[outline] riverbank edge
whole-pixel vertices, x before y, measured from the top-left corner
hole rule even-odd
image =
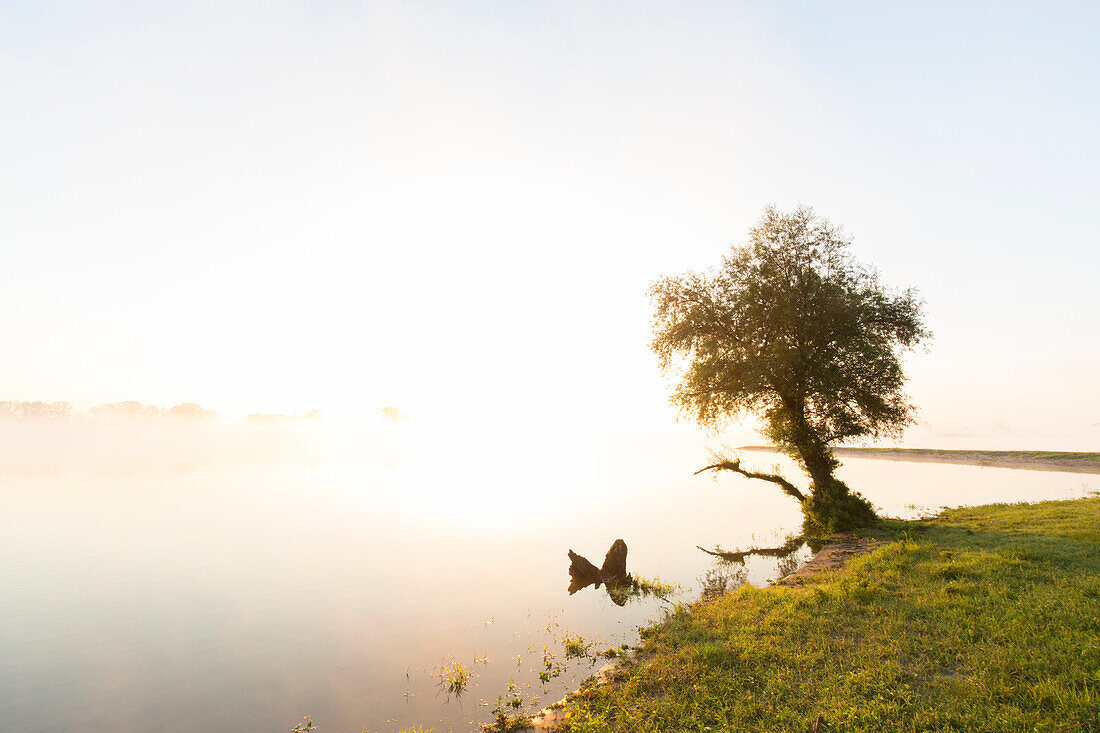
[[[1029,470],[1038,470],[1071,473],[1100,474],[1100,452],[1036,451],[1003,451],[883,448],[834,448],[833,453],[838,457],[844,457],[913,462],[943,463]],[[775,448],[767,446],[741,446],[737,450],[755,452],[778,453]]]
[[[850,559],[889,544],[889,540],[851,535],[840,535],[828,541],[805,563],[792,573],[771,583],[766,587],[798,587],[815,574],[841,569]],[[609,663],[581,682],[580,686],[558,701],[542,709],[532,717],[530,724],[514,731],[535,731],[541,733],[555,733],[562,730],[568,716],[565,707],[570,697],[586,687],[612,684],[615,671],[622,662],[617,661]],[[631,659],[623,661],[632,661],[635,655],[632,651]],[[705,601],[699,600],[692,603],[700,603]]]
[[[1066,578],[1047,578],[1047,587],[1068,603],[1055,604],[1052,608],[1071,607],[1098,610],[1095,598],[1100,597],[1100,570],[1095,552],[1086,548],[1100,546],[1100,492],[1094,491],[1087,496],[1075,499],[989,504],[980,506],[945,509],[935,516],[912,520],[887,520],[872,531],[890,539],[869,541],[866,552],[849,554],[840,565],[857,554],[867,554],[880,548],[885,554],[880,561],[870,560],[858,564],[858,569],[845,569],[823,580],[814,579],[814,593],[800,598],[812,604],[832,598],[836,583],[867,593],[876,593],[874,577],[868,586],[868,574],[888,572],[900,557],[924,553],[939,566],[931,569],[941,595],[950,598],[966,597],[966,585],[979,577],[968,573],[992,573],[991,578],[1006,568],[1015,568],[1014,572],[1029,572],[1028,568],[1062,568],[1075,573],[1072,585],[1066,586]],[[1060,702],[1051,715],[1066,725],[1054,726],[1059,730],[1100,729],[1100,698],[1095,687],[1084,683],[1065,688],[1067,678],[1080,677],[1083,671],[1100,662],[1096,651],[1084,656],[1079,644],[1071,644],[1069,650],[1059,647],[1060,637],[1044,636],[1045,655],[1019,655],[1006,661],[1010,665],[1020,665],[1049,657],[1058,663],[1046,669],[1046,686],[1062,685],[1067,702],[1056,695],[1050,699]],[[547,726],[536,730],[569,731],[570,714],[577,712],[569,703],[583,695],[599,694],[615,699],[623,678],[609,665],[598,678],[586,680],[579,689],[552,707],[560,710]],[[992,531],[1007,532],[1013,541],[1005,546],[963,545],[956,541],[939,542],[931,537],[951,532],[954,539]],[[659,650],[632,656],[622,661],[627,667],[636,661],[646,664],[664,659],[666,652]],[[1009,701],[1021,696],[1050,695],[1050,690],[1006,689]],[[797,571],[783,579],[753,592],[756,598],[770,596],[773,589],[790,584],[784,582],[796,575]],[[952,686],[963,680],[954,667],[949,667],[939,679]],[[724,601],[724,597],[684,605],[685,612]],[[966,563],[975,560],[957,555],[974,555],[993,552],[968,571]],[[1049,623],[1043,628],[1058,628],[1063,636],[1073,627],[1068,618],[1065,627]],[[1012,590],[1001,587],[985,589],[1012,598]],[[805,573],[809,577],[839,568],[835,565]],[[989,730],[1015,730],[1024,728],[1005,723]],[[996,685],[984,686],[978,680],[983,700]],[[656,622],[643,629],[659,633],[664,623]],[[1048,547],[1051,554],[1030,551],[1032,541],[1036,548]],[[1064,550],[1067,542],[1077,545],[1068,556]],[[999,624],[992,617],[987,619],[989,631]],[[982,715],[1005,714],[1003,707]],[[1030,621],[1026,629],[1016,629],[1023,637],[1032,625]],[[917,710],[917,715],[927,717],[930,710]],[[939,707],[932,706],[932,717],[940,714]],[[827,556],[824,548],[814,558]],[[893,638],[902,639],[907,635],[903,632]],[[818,713],[816,722],[821,723],[822,715]],[[979,570],[988,563],[989,571]],[[1085,618],[1098,618],[1086,612]],[[917,719],[905,717],[910,724]],[[994,666],[975,669],[999,669]],[[1081,634],[1080,622],[1075,632]],[[957,713],[951,709],[946,717]],[[1028,678],[1024,668],[1021,677]],[[1043,697],[1041,704],[1051,702]],[[1000,641],[991,648],[999,649]],[[589,729],[591,720],[583,728]]]

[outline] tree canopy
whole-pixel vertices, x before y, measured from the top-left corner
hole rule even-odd
[[[769,439],[805,469],[812,479],[812,503],[833,511],[837,502],[851,504],[848,489],[832,476],[837,465],[829,446],[853,439],[898,435],[913,420],[914,408],[906,394],[901,354],[929,337],[916,291],[887,289],[874,270],[855,261],[850,252],[850,237],[805,206],[787,214],[769,206],[743,246],[734,246],[717,269],[662,278],[650,288],[655,308],[652,345],[663,369],[680,372],[671,402],[705,426],[716,428],[747,412],[762,417]],[[714,467],[743,471],[730,460]],[[832,528],[851,522],[828,520]]]

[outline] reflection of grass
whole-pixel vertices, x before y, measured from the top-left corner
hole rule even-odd
[[[1096,645],[1100,597],[1100,498],[1024,505],[1001,505],[951,510],[928,522],[884,522],[896,540],[836,571],[808,576],[805,587],[741,588],[729,595],[679,609],[646,632],[643,655],[616,671],[617,685],[583,689],[567,705],[572,733],[613,730],[807,730],[819,714],[830,730],[861,731],[910,730],[1100,730],[1100,646]]]

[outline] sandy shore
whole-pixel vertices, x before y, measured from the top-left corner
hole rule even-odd
[[[777,581],[772,585],[786,587],[796,587],[802,585],[808,577],[818,572],[834,570],[841,567],[852,557],[869,552],[890,542],[887,541],[863,538],[827,543],[808,561],[793,573]]]

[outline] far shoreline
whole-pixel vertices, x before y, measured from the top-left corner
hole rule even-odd
[[[833,453],[838,457],[846,457],[915,462],[930,462],[1032,470],[1040,470],[1079,473],[1100,474],[1100,452],[958,450],[936,449],[870,448],[834,448]],[[741,446],[738,450],[758,452],[779,452],[772,446]]]

